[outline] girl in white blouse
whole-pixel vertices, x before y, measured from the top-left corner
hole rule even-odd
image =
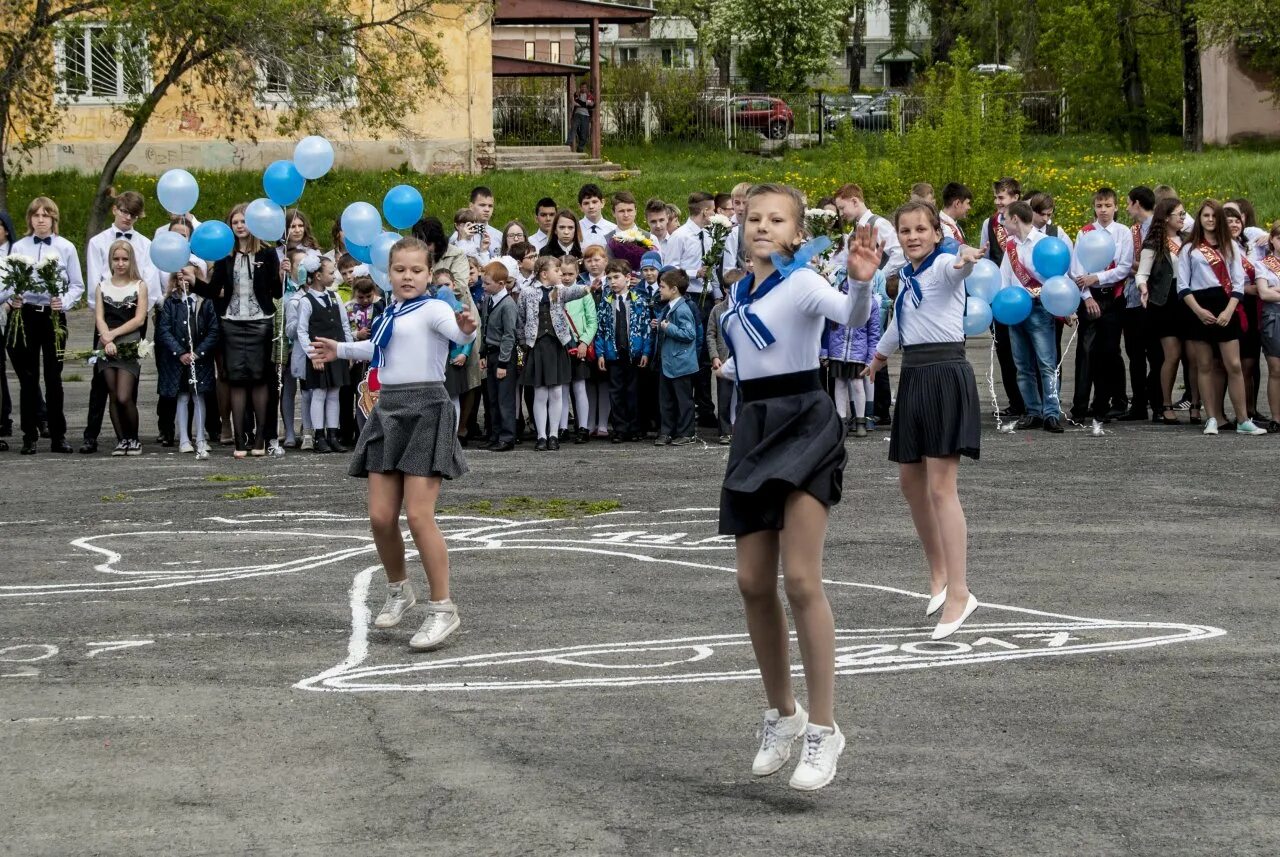
[[[845,741],[834,720],[834,621],[822,584],[823,549],[830,506],[840,501],[845,460],[844,426],[818,378],[821,331],[828,320],[855,327],[866,322],[870,305],[870,280],[879,265],[881,250],[868,229],[861,232],[862,241],[850,255],[850,291],[841,293],[794,255],[803,242],[804,198],[792,187],[766,184],[753,187],[747,194],[744,235],[754,272],[736,283],[720,322],[732,356],[719,369],[721,376],[736,380],[743,405],[736,422],[721,497],[719,532],[736,537],[737,580],[744,602],[747,624],[770,707],[764,715],[763,739],[751,770],[759,777],[777,772],[789,759],[791,742],[804,735],[804,753],[790,781],[793,788],[813,791],[831,782]],[[794,615],[811,710],[808,715],[793,696],[786,617],[776,588],[780,559],[788,602]]]
[[[451,341],[462,343],[474,340],[478,322],[468,310],[454,314],[449,305],[426,294],[432,274],[427,245],[414,237],[398,241],[390,252],[389,273],[395,302],[374,324],[369,339],[352,343],[321,337],[312,342],[310,356],[317,366],[342,358],[371,363],[369,387],[379,391],[378,401],[362,430],[348,474],[369,479],[369,513],[375,545],[387,575],[389,590],[385,605],[373,623],[378,629],[395,627],[417,600],[406,578],[405,547],[399,524],[402,505],[425,572],[429,593],[426,619],[408,644],[417,651],[436,648],[459,627],[458,611],[450,596],[449,561],[446,544],[434,518],[442,479],[458,477],[467,471],[455,429],[457,415],[443,384],[445,364]]]

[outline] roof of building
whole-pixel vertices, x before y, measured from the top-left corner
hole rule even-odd
[[[530,60],[525,58],[504,56],[495,54],[492,60],[492,76],[497,77],[561,77],[581,75],[589,72],[589,68],[585,66],[558,63],[541,60]]]
[[[653,9],[595,0],[496,0],[493,21],[493,25],[528,24],[590,24],[593,20],[602,23],[622,24],[641,23],[652,18],[656,14]]]

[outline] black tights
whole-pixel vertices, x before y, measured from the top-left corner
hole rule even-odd
[[[103,380],[109,394],[110,417],[117,436],[124,440],[137,440],[139,419],[135,395],[137,378],[127,370],[114,367],[107,367],[102,370]]]
[[[244,429],[245,415],[251,398],[254,413],[255,437],[255,447],[261,449],[265,447],[267,422],[269,406],[269,390],[267,384],[261,383],[249,387],[232,385],[230,389],[232,423],[235,441],[235,448],[239,450],[244,448],[245,433]]]

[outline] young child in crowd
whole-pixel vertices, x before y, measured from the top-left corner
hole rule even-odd
[[[486,373],[486,401],[488,428],[489,451],[506,452],[514,449],[516,438],[517,383],[516,352],[518,329],[518,314],[517,299],[510,296],[508,287],[512,278],[505,265],[499,262],[491,262],[485,268],[483,274],[485,298],[482,304],[484,347],[483,363]]]
[[[865,438],[867,434],[867,417],[866,406],[872,392],[872,379],[864,376],[867,365],[871,362],[880,339],[881,330],[879,301],[872,298],[866,321],[855,328],[839,322],[830,322],[826,348],[822,356],[828,361],[828,374],[833,387],[835,407],[848,432],[857,438]],[[884,271],[877,270],[871,281],[873,294],[885,286]],[[839,290],[846,294],[850,286],[845,271],[837,273]]]
[[[570,356],[567,349],[574,342],[564,304],[587,294],[587,287],[580,285],[562,285],[558,259],[548,256],[538,258],[534,271],[535,284],[520,291],[520,304],[523,320],[519,336],[526,353],[520,384],[534,389],[532,409],[537,439],[535,451],[559,450],[558,428],[561,422],[562,390],[571,380]]]
[[[197,275],[196,266],[189,265],[171,276],[171,290],[162,305],[156,329],[156,349],[159,373],[158,388],[160,395],[176,398],[176,427],[181,453],[195,453],[196,460],[206,460],[209,456],[205,425],[205,397],[215,389],[214,353],[220,338],[219,320],[212,301],[200,297],[191,290]],[[194,445],[188,431],[189,422],[194,436]],[[187,411],[193,405],[193,415]]]
[[[706,333],[706,347],[711,360],[711,367],[715,375],[719,428],[719,444],[730,445],[732,438],[732,427],[735,417],[736,399],[734,381],[719,375],[721,367],[730,357],[728,345],[724,337],[721,320],[729,304],[733,286],[746,274],[741,268],[733,268],[726,271],[723,278],[724,293],[709,315]]]
[[[638,411],[639,403],[639,371],[648,365],[651,342],[650,314],[647,300],[641,290],[632,287],[630,265],[623,259],[614,259],[605,267],[609,290],[601,299],[598,309],[598,330],[595,340],[597,368],[608,380],[611,427],[611,442],[638,441],[641,431]]]
[[[566,305],[571,330],[577,345],[571,351],[573,371],[572,398],[577,429],[574,439],[575,444],[586,443],[592,435],[599,437],[608,436],[610,405],[608,379],[597,367],[595,341],[598,330],[597,304],[607,292],[605,275],[609,257],[604,245],[589,245],[584,247],[582,263],[584,271],[578,280],[588,287],[588,293],[583,297]],[[562,415],[562,431],[568,427],[567,409]]]
[[[305,291],[297,303],[297,341],[307,343],[320,339],[350,342],[353,337],[338,296],[328,291],[334,282],[332,262],[324,258],[306,257],[296,261],[303,275]],[[339,440],[339,389],[350,382],[350,367],[346,360],[327,362],[308,360],[303,388],[311,392],[309,407],[314,435],[314,449],[316,453],[345,452],[350,451]]]
[[[693,380],[698,371],[697,340],[697,316],[685,297],[689,288],[689,278],[685,272],[677,268],[667,268],[659,276],[660,296],[666,306],[661,317],[650,321],[657,338],[656,350],[661,354],[659,389],[660,427],[654,446],[695,444],[694,425]]]
[[[380,293],[375,282],[370,277],[359,277],[349,282],[352,297],[346,308],[348,321],[353,341],[360,342],[370,339],[373,324],[385,309]],[[346,393],[340,393],[340,421],[345,421],[349,415],[353,422],[356,436],[363,428],[366,418],[362,410],[353,405],[357,387],[364,380],[369,368],[367,362],[356,362],[351,365],[350,378],[352,383],[341,389]]]

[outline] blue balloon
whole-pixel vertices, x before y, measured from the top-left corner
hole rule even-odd
[[[1011,286],[998,291],[991,304],[992,313],[996,321],[1006,325],[1016,325],[1026,320],[1032,311],[1032,299],[1029,292],[1020,286]]]
[[[1103,271],[1111,264],[1115,257],[1116,247],[1114,240],[1108,232],[1097,229],[1082,234],[1076,245],[1076,256],[1081,266],[1086,273],[1093,274]]]
[[[1032,263],[1036,271],[1044,278],[1050,278],[1066,274],[1070,265],[1070,248],[1064,240],[1055,236],[1049,236],[1038,241],[1033,248],[1032,257]]]
[[[389,190],[384,198],[382,210],[386,220],[394,229],[407,229],[411,227],[422,217],[424,210],[424,203],[422,195],[417,189],[407,185],[398,185]]]
[[[978,261],[965,281],[966,290],[969,295],[980,298],[987,303],[991,303],[1001,287],[1001,276],[999,267],[992,261],[984,258]]]
[[[199,188],[195,178],[185,169],[171,169],[164,173],[157,182],[156,192],[161,205],[170,213],[176,215],[189,213],[194,207],[199,197]]]
[[[976,336],[988,331],[992,321],[992,310],[990,304],[978,297],[971,296],[966,299],[966,309],[963,323],[966,336]]]
[[[390,292],[391,286],[389,275],[386,271],[382,271],[375,268],[370,268],[370,274],[376,285],[384,292]]]
[[[374,240],[370,248],[371,262],[374,268],[385,271],[389,270],[389,257],[391,248],[403,237],[396,232],[384,232]]]
[[[356,202],[348,205],[341,215],[340,224],[346,241],[368,247],[382,231],[381,217],[377,209],[368,202]]]
[[[305,188],[305,180],[291,161],[279,160],[269,165],[263,173],[262,184],[267,197],[280,206],[288,206],[297,202]]]
[[[321,136],[308,136],[299,142],[295,147],[293,158],[293,162],[300,175],[305,179],[311,180],[321,178],[331,169],[334,163],[334,151],[330,142]]]
[[[190,240],[191,252],[201,259],[211,262],[224,258],[234,250],[235,240],[234,234],[228,225],[220,220],[203,221],[194,231]]]
[[[167,231],[159,233],[151,243],[150,248],[150,257],[153,264],[161,271],[169,273],[177,272],[190,262],[191,250],[188,239],[176,232]]]
[[[271,243],[279,240],[284,235],[285,227],[285,217],[283,209],[277,204],[265,198],[259,198],[250,203],[247,207],[244,214],[246,225],[250,233],[261,240]]]
[[[346,252],[358,261],[367,265],[371,265],[372,261],[371,247],[367,245],[356,244],[350,241],[345,241]]]
[[[1048,279],[1043,285],[1040,296],[1041,302],[1046,311],[1055,316],[1065,318],[1076,312],[1081,299],[1081,293],[1079,287],[1072,280],[1065,276],[1059,275]]]

